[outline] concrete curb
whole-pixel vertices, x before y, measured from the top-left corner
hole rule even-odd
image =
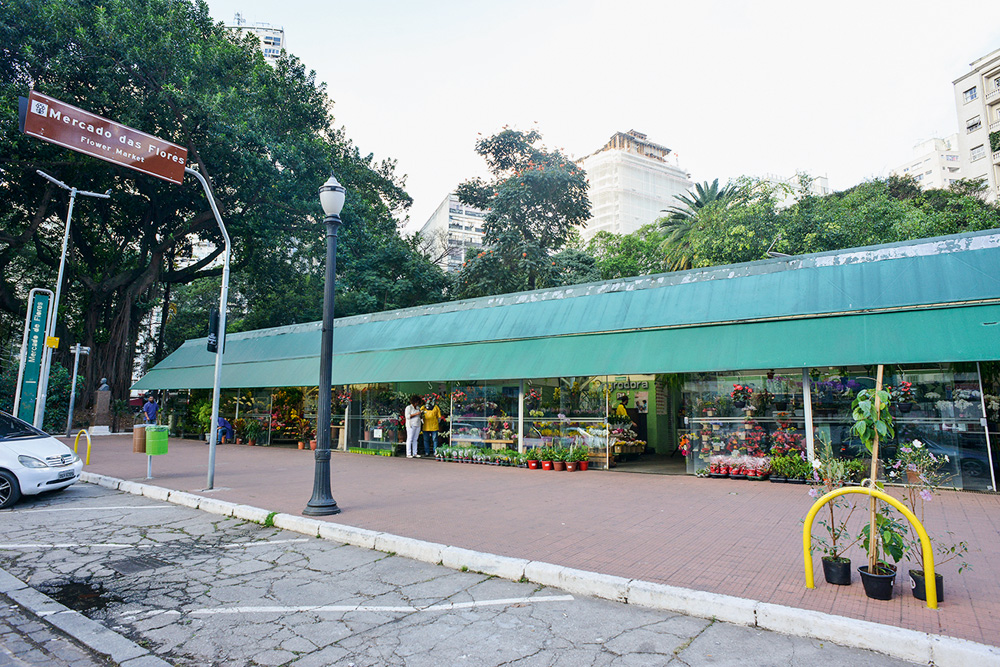
[[[45,622],[57,628],[95,652],[108,657],[122,667],[170,667],[169,663],[157,657],[153,653],[98,623],[68,608],[29,586],[4,570],[0,569],[0,592]]]
[[[773,631],[788,635],[827,641],[846,647],[865,649],[909,661],[944,667],[966,667],[970,665],[1000,665],[1000,647],[888,625],[737,597],[574,569],[549,563],[514,558],[479,552],[293,515],[273,514],[275,527],[327,540],[399,555],[415,560],[517,581],[525,581],[603,599]],[[170,490],[166,501],[229,516],[236,516],[236,507],[243,515],[272,516],[268,511]],[[159,498],[159,491],[145,491],[146,485],[83,472],[80,480],[136,494]]]

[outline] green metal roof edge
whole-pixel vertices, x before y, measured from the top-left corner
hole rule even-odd
[[[438,303],[359,315],[336,319],[337,328],[373,322],[487,307],[495,307],[553,299],[573,298],[619,291],[662,288],[676,285],[797,270],[805,268],[839,266],[907,257],[935,255],[942,252],[925,252],[936,247],[951,246],[947,253],[1000,247],[1000,228],[952,235],[786,257],[772,258],[748,262],[584,283],[556,288],[550,288]],[[321,329],[321,321],[315,321],[228,334],[228,341],[242,340],[279,334],[317,330]],[[208,340],[204,337],[185,341],[185,345]],[[910,253],[893,253],[892,251],[907,248],[915,249]]]
[[[752,368],[981,361],[997,358],[1000,347],[1000,304],[939,309],[929,309],[666,329],[437,346],[390,351],[354,352],[334,356],[334,384],[355,384],[371,382],[493,380],[566,376],[738,370]],[[274,370],[283,360],[260,361],[261,369],[250,368],[255,364],[236,364],[224,371],[224,388],[314,386],[318,378],[318,356],[300,359],[300,375],[288,372],[275,375]],[[152,370],[133,388],[137,389],[211,388],[213,367],[205,367]],[[267,378],[269,383],[253,384]]]

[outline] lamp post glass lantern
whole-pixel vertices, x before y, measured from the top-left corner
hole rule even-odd
[[[303,511],[303,515],[316,516],[339,514],[341,510],[332,496],[330,470],[331,430],[332,367],[335,284],[336,270],[336,248],[341,220],[339,216],[345,201],[345,189],[332,173],[330,178],[319,188],[320,202],[326,216],[324,220],[326,227],[326,262],[318,396],[317,421],[317,447],[315,451],[315,463],[313,495]]]

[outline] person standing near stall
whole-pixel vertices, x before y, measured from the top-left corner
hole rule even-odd
[[[147,400],[142,409],[145,416],[145,424],[156,424],[156,417],[158,410],[158,405],[151,394],[147,395]]]
[[[421,407],[423,400],[419,395],[412,395],[409,402],[404,411],[404,418],[406,430],[406,446],[407,458],[419,457],[418,449],[418,442],[421,432],[422,424]]]
[[[427,401],[427,405],[422,410],[422,427],[423,445],[424,453],[428,456],[434,456],[438,445],[438,436],[442,414],[433,396]]]

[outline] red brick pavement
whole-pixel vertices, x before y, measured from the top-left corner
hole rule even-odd
[[[1000,645],[1000,495],[947,491],[928,505],[926,524],[933,537],[949,531],[972,546],[968,560],[974,567],[958,576],[955,563],[944,564],[945,598],[936,612],[911,596],[903,563],[892,601],[871,601],[865,596],[856,572],[852,587],[826,585],[816,552],[816,589],[806,590],[802,568],[801,523],[812,502],[806,486],[599,471],[568,473],[336,453],[332,456],[332,492],[343,512],[330,521],[491,553],[555,563],[564,566],[748,598]],[[310,451],[221,444],[218,449],[213,497],[299,515],[311,496],[314,461]],[[199,493],[206,485],[208,450],[204,443],[171,438],[169,455],[154,457],[152,485]],[[90,471],[142,482],[146,472],[146,456],[131,453],[131,437],[96,437]],[[855,566],[862,564],[864,553],[856,548],[851,555]]]

